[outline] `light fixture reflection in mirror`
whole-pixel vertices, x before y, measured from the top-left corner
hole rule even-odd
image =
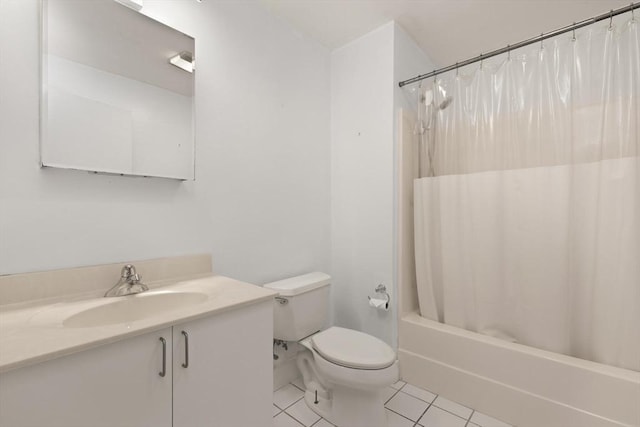
[[[170,58],[170,63],[181,69],[190,73],[194,73],[193,72],[195,68],[195,63],[192,52],[184,51]]]
[[[142,9],[143,5],[143,0],[114,0],[134,10],[139,11]]]

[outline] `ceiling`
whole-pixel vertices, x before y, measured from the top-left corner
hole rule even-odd
[[[296,28],[332,50],[339,47],[391,20],[396,20],[418,43],[427,55],[439,66],[446,66],[483,53],[536,36],[543,32],[547,32],[630,4],[632,0],[261,0],[274,13],[289,22]]]

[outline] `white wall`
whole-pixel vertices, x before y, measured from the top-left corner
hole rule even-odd
[[[397,301],[395,289],[395,164],[396,154],[395,109],[410,105],[397,85],[399,78],[407,78],[425,71],[431,64],[415,43],[399,26],[391,22],[331,53],[331,152],[332,240],[331,251],[333,286],[334,320],[336,324],[361,330],[374,335],[393,345],[397,345],[396,319]],[[367,298],[379,282],[386,285],[393,300],[391,310],[386,313],[368,307]]]
[[[0,274],[51,269],[203,252],[212,253],[217,273],[261,283],[318,269],[333,275],[334,323],[368,332],[396,345],[394,247],[395,108],[406,103],[396,81],[433,68],[404,31],[392,22],[331,53],[292,30],[253,2],[173,2],[146,0],[144,12],[196,37],[197,71],[196,182],[86,174],[82,172],[38,168],[38,17],[36,0],[0,0]],[[368,307],[366,298],[379,282],[387,284],[393,299],[392,311],[383,314]]]
[[[310,271],[329,270],[329,51],[291,30],[254,2],[211,2],[146,0],[143,11],[195,37],[198,64],[196,90],[196,182],[95,175],[81,172],[38,168],[38,0],[0,0],[0,274],[23,272],[204,252],[212,253],[216,272],[257,283]]]
[[[394,308],[386,314],[369,307],[367,297],[380,282],[391,288],[393,285],[393,253],[392,249],[393,213],[393,76],[394,24],[390,23],[332,52],[331,59],[331,154],[332,240],[331,251],[334,315],[334,323],[370,333],[388,342],[395,342]]]
[[[415,41],[401,26],[396,24],[394,36],[394,101],[396,110],[400,108],[407,109],[414,112],[417,111],[416,98],[411,95],[411,89],[417,87],[419,83],[405,86],[401,89],[398,84],[401,81],[432,71],[437,68],[436,64],[428,57]],[[424,85],[431,84],[432,79],[422,81]],[[394,119],[398,119],[397,114],[394,114]],[[393,137],[398,137],[395,133]]]

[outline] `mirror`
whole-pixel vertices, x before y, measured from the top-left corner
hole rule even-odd
[[[194,63],[195,39],[152,19],[113,0],[42,0],[42,26],[41,165],[45,166],[107,173],[194,180]]]

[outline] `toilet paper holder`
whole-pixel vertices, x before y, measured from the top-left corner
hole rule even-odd
[[[386,301],[385,306],[385,310],[388,310],[390,301],[390,296],[387,291],[386,286],[383,284],[379,284],[375,289],[376,297],[374,297],[374,298],[378,299],[378,295],[382,296]],[[368,300],[371,301],[373,297],[369,296],[368,295]]]

